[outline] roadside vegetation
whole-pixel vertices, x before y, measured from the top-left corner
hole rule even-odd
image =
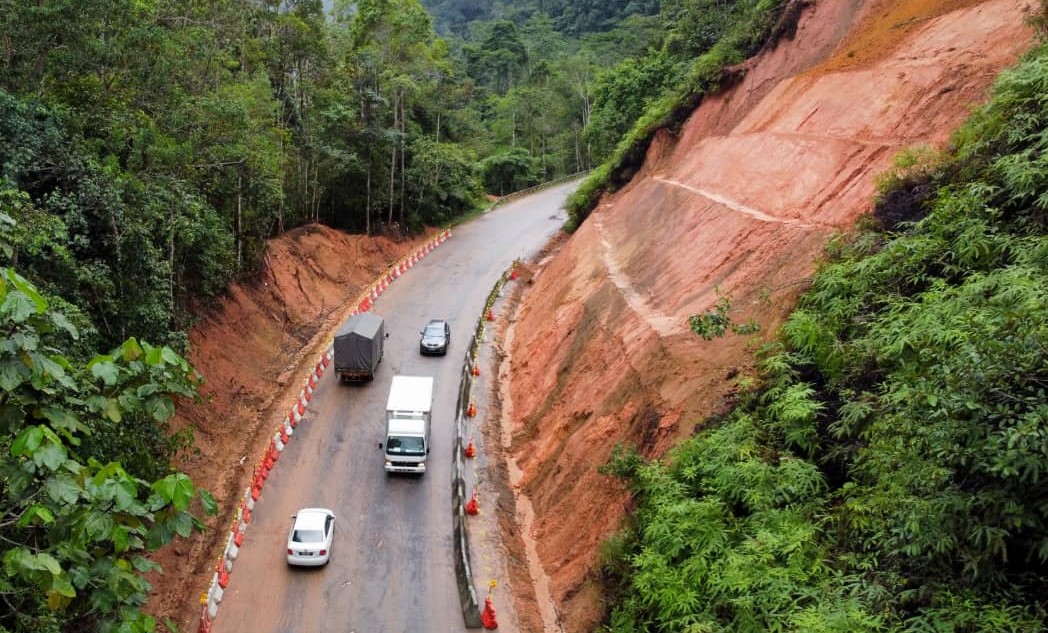
[[[621,447],[605,470],[628,480],[636,507],[625,529],[604,545],[603,571],[611,607],[605,630],[617,632],[798,631],[848,632],[867,631],[1041,631],[1048,616],[1048,275],[1048,46],[1043,44],[997,81],[990,102],[958,131],[948,152],[914,151],[899,157],[898,167],[883,179],[873,212],[856,232],[829,245],[828,259],[775,342],[762,352],[759,377],[740,380],[736,408],[702,423],[695,437],[681,444],[663,461],[647,461]]]
[[[174,399],[195,396],[198,380],[186,361],[168,347],[155,347],[131,338],[109,353],[78,358],[61,350],[77,348],[78,328],[31,283],[11,268],[0,267],[0,323],[5,335],[0,350],[0,496],[0,558],[0,631],[54,633],[61,631],[146,632],[157,630],[155,619],[138,611],[152,588],[142,575],[158,568],[145,554],[201,528],[200,515],[217,510],[212,496],[166,465],[187,437],[170,433],[166,423],[174,413]],[[0,249],[10,256],[9,217],[1,215]]]

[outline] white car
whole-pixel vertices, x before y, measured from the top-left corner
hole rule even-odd
[[[335,514],[330,510],[325,508],[304,508],[294,515],[287,543],[287,565],[306,566],[320,566],[328,563],[333,539]]]

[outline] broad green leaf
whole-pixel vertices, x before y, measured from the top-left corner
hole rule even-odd
[[[109,405],[109,401],[105,396],[99,395],[95,395],[89,397],[84,401],[89,410],[93,413],[99,413],[105,411]]]
[[[148,347],[145,356],[145,362],[151,366],[157,366],[162,364],[162,349],[157,347]]]
[[[123,411],[128,412],[137,412],[142,410],[142,403],[132,391],[128,390],[123,392],[116,398]]]
[[[62,574],[62,566],[56,558],[47,552],[33,553],[26,547],[15,547],[4,554],[4,567],[9,575],[13,575],[37,571],[45,571],[54,575]]]
[[[156,550],[171,542],[175,535],[170,526],[167,522],[158,522],[152,526],[147,535],[147,545],[150,550]]]
[[[135,338],[130,338],[123,343],[119,349],[120,355],[125,362],[129,362],[137,360],[143,355],[143,349]]]
[[[132,564],[135,570],[143,573],[157,571],[162,571],[162,567],[155,562],[141,556],[136,556],[132,558]]]
[[[162,422],[168,420],[174,415],[175,411],[174,406],[170,399],[166,397],[151,397],[145,403],[146,411],[150,414],[153,419]]]
[[[33,570],[33,556],[29,549],[23,546],[10,548],[4,555],[3,559],[6,575],[12,577]]]
[[[122,411],[118,401],[115,399],[110,398],[107,401],[104,413],[107,418],[114,422],[121,422],[122,418]]]
[[[60,363],[50,357],[45,355],[33,355],[33,368],[44,374],[52,377],[71,388],[76,385],[70,380],[62,380],[67,377],[67,373]]]
[[[125,526],[119,525],[114,528],[111,534],[111,538],[116,552],[121,553],[128,551],[130,542],[129,535],[129,529]]]
[[[213,496],[208,490],[200,489],[198,492],[204,511],[209,515],[217,514],[218,510],[218,506],[217,502]]]
[[[38,350],[40,344],[40,340],[36,333],[32,331],[19,331],[12,334],[9,339],[15,349],[29,352]]]
[[[39,466],[46,466],[51,472],[55,471],[64,464],[67,458],[67,453],[65,447],[60,444],[52,442],[48,442],[33,454],[34,462]]]
[[[191,536],[194,523],[191,515],[185,512],[179,512],[169,520],[170,527],[180,536],[184,538]]]
[[[51,590],[67,598],[72,598],[76,596],[76,592],[73,586],[65,576],[61,575],[55,575],[52,580],[52,585]]]
[[[47,311],[48,303],[37,290],[34,285],[11,269],[8,269],[8,277],[11,281],[13,285],[31,301],[36,312],[41,313]]]
[[[75,590],[72,596],[65,595],[71,590],[71,584],[67,590],[65,587],[69,581],[55,579],[52,589],[46,591],[48,608],[52,611],[57,612],[64,610],[71,603],[71,598],[75,597]]]
[[[115,477],[124,477],[128,476],[119,462],[110,462],[99,467],[92,478],[92,483],[96,486],[102,486],[108,479]]]
[[[19,360],[10,358],[0,361],[0,389],[6,392],[13,391],[30,377],[31,373],[25,363]]]
[[[137,498],[137,490],[133,481],[127,480],[116,483],[116,491],[114,499],[114,508],[118,511],[126,511],[132,508],[136,504]]]
[[[184,359],[172,349],[166,346],[162,347],[162,358],[167,363],[174,366],[178,366],[183,365]]]
[[[72,324],[64,314],[52,311],[48,313],[55,326],[65,331],[75,340],[79,340],[79,332],[76,327]]]
[[[44,485],[49,497],[54,501],[67,504],[73,504],[77,502],[83,489],[78,483],[69,477],[60,476],[50,478]]]
[[[116,364],[110,361],[104,361],[102,362],[92,363],[89,367],[93,377],[97,379],[101,379],[108,387],[116,384],[119,378],[119,369]]]
[[[32,426],[23,430],[15,439],[11,447],[11,452],[12,456],[17,457],[35,452],[41,446],[44,436],[43,429],[38,426]]]
[[[99,489],[99,497],[113,502],[116,511],[125,511],[136,502],[137,488],[135,481],[128,476],[118,464],[114,464],[117,472],[111,472],[102,478],[104,470],[97,473],[92,481]]]
[[[55,519],[54,513],[47,507],[39,505],[34,505],[27,509],[17,523],[19,527],[28,527],[37,523],[44,524],[50,524],[54,523]]]
[[[84,529],[90,540],[108,540],[112,531],[115,526],[112,516],[103,512],[94,511],[89,513],[84,523]]]
[[[0,305],[0,314],[5,316],[15,323],[21,323],[37,313],[36,307],[32,300],[23,293],[18,291],[9,293]]]
[[[176,510],[183,511],[188,508],[192,500],[195,490],[192,482],[189,477],[182,473],[175,473],[164,478],[154,483],[151,489],[158,494],[167,502],[173,505]]]
[[[47,419],[56,430],[78,433],[85,429],[76,416],[66,409],[55,407],[42,407],[41,413],[45,419]]]

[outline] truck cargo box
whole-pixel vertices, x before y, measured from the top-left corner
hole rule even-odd
[[[363,312],[352,316],[345,322],[335,335],[333,347],[333,359],[335,369],[341,380],[372,380],[383,355],[384,333],[384,322],[382,318],[370,312]]]

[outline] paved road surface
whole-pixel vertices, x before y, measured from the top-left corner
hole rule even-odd
[[[376,380],[366,385],[339,385],[332,370],[326,373],[315,391],[307,415],[269,478],[255,512],[213,629],[216,633],[437,633],[465,631],[453,567],[451,473],[454,414],[461,364],[471,332],[496,279],[516,258],[530,258],[563,224],[567,215],[559,208],[576,183],[555,187],[508,204],[455,229],[451,238],[389,287],[373,308],[385,321],[389,336]],[[383,439],[385,401],[393,374],[435,376],[432,451],[424,478],[386,476],[378,443]],[[289,569],[285,563],[285,543],[291,515],[306,506],[331,507],[336,513],[336,532],[330,565],[317,569]],[[418,352],[419,329],[431,317],[447,317],[453,330],[447,357],[421,357]]]

